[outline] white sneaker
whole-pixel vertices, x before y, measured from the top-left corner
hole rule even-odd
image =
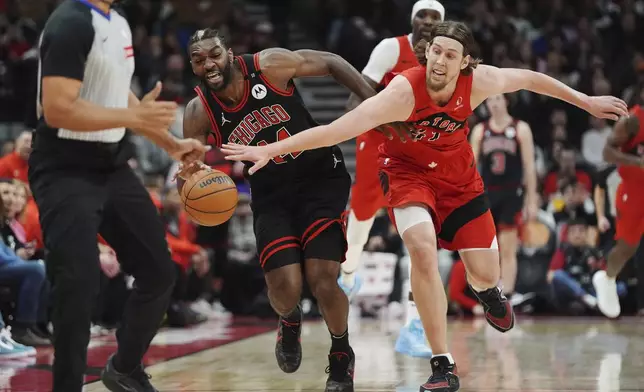
[[[10,332],[9,327],[0,330],[0,359],[10,359],[17,358],[34,355],[36,354],[36,349],[33,347],[23,345],[13,340],[12,336]]]
[[[204,316],[210,319],[226,319],[231,317],[231,313],[226,310],[218,301],[212,304],[204,299],[200,299],[190,305],[191,310]]]
[[[591,295],[589,294],[585,294],[581,299],[589,308],[593,309],[597,307],[597,299]]]
[[[601,270],[595,273],[592,280],[597,296],[597,304],[599,309],[606,317],[613,318],[617,318],[621,312],[620,302],[617,293],[617,288],[615,278],[612,279],[608,277],[605,271]]]
[[[232,318],[233,314],[224,307],[219,301],[215,301],[212,305],[212,310],[214,315],[214,319],[225,320]]]
[[[97,337],[102,335],[102,328],[100,325],[92,324],[90,328],[90,336],[93,337]]]
[[[519,306],[528,301],[536,297],[536,293],[531,293],[533,292],[523,294],[517,292],[512,295],[509,300],[512,306],[515,307]]]

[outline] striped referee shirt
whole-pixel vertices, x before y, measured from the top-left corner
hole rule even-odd
[[[131,31],[126,19],[113,9],[107,14],[86,0],[65,0],[51,15],[45,26],[40,41],[38,125],[34,140],[34,151],[36,164],[44,160],[43,164],[73,166],[82,162],[84,167],[95,162],[99,166],[114,164],[122,149],[121,142],[125,135],[125,128],[119,128],[88,132],[81,132],[70,129],[52,128],[46,123],[42,111],[41,82],[43,77],[63,77],[81,81],[80,98],[100,106],[114,108],[127,108],[130,88],[135,65]]]

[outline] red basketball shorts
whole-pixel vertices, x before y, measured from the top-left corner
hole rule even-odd
[[[412,204],[421,204],[428,207],[433,218],[439,244],[442,248],[450,250],[475,249],[489,249],[495,247],[496,228],[489,207],[489,202],[484,192],[483,182],[478,173],[471,151],[467,149],[464,153],[443,159],[436,159],[436,167],[426,168],[393,158],[380,157],[380,177],[382,187],[387,199],[390,218],[394,220],[392,209]]]
[[[615,200],[617,213],[616,220],[616,230],[615,239],[623,241],[634,246],[638,245],[644,233],[644,197],[642,190],[636,189],[634,190],[628,189],[623,181],[617,188]]]
[[[355,181],[352,187],[351,194],[350,206],[358,220],[363,221],[373,217],[379,209],[386,207],[386,201],[379,183],[379,179],[378,156],[379,158],[378,146],[388,138],[376,131],[370,131],[357,137],[356,142],[356,170]]]

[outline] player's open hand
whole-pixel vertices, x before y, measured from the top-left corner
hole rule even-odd
[[[415,141],[413,134],[414,129],[412,125],[402,122],[391,123],[382,125],[376,128],[375,129],[384,135],[391,141],[396,136],[400,138],[403,143],[408,140]]]
[[[587,111],[595,117],[617,121],[619,118],[628,114],[628,108],[626,103],[621,99],[611,96],[595,96],[588,98],[588,107]]]
[[[267,164],[272,157],[268,152],[268,149],[264,146],[246,146],[235,144],[223,144],[221,150],[226,156],[225,159],[229,160],[254,162],[254,164],[248,171],[250,175],[252,175]]]

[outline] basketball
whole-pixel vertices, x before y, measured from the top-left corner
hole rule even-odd
[[[226,222],[230,219],[234,212],[238,202],[238,194],[235,182],[229,176],[222,172],[217,170],[201,170],[186,180],[181,192],[181,197],[184,208],[190,218],[196,223],[203,226],[216,226]]]

